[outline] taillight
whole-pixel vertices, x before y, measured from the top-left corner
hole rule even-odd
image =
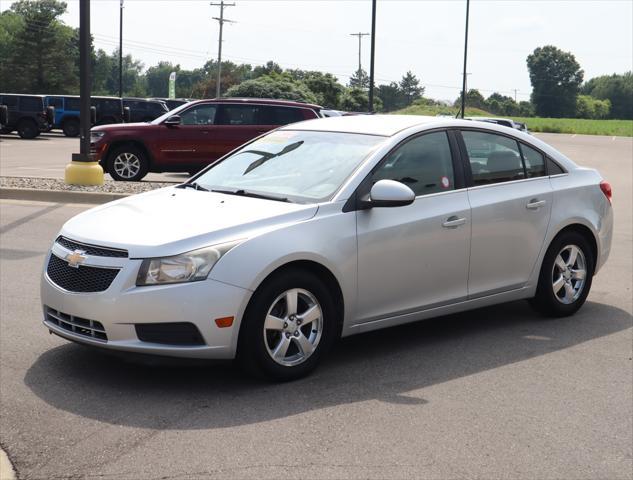
[[[603,180],[600,184],[600,188],[601,190],[608,200],[611,205],[612,202],[612,190],[611,186],[608,182]]]

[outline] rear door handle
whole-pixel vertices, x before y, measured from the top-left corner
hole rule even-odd
[[[443,228],[456,228],[466,223],[466,218],[460,218],[456,216],[451,216],[442,223]]]
[[[544,200],[532,199],[526,206],[527,209],[536,210],[545,205],[546,201]]]

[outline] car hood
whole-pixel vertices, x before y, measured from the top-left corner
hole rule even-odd
[[[318,207],[314,205],[304,205],[261,199],[171,187],[129,197],[94,208],[75,216],[62,227],[61,235],[83,243],[127,249],[131,258],[153,257],[173,255],[210,245],[247,238],[287,225],[310,219],[316,214]]]

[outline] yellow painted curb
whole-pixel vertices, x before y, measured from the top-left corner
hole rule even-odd
[[[0,480],[15,480],[16,478],[15,472],[11,463],[8,457],[4,451],[0,449]]]
[[[104,181],[104,173],[102,168],[98,162],[84,162],[70,161],[72,162],[65,167],[65,183],[75,185],[103,185]]]

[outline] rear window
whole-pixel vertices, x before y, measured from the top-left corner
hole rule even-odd
[[[43,102],[43,98],[31,97],[20,97],[20,110],[24,111],[33,112],[40,112],[44,110]]]
[[[47,102],[49,106],[53,106],[57,109],[62,109],[64,104],[63,98],[59,97],[50,97],[52,98],[48,98]]]
[[[65,109],[68,110],[79,111],[80,109],[80,99],[78,98],[66,98],[65,105]]]
[[[18,98],[14,96],[8,96],[6,95],[1,97],[0,102],[0,103],[8,106],[9,107],[17,107],[18,102]]]
[[[248,105],[237,105],[223,104],[221,110],[221,112],[218,124],[223,125],[256,125],[255,118],[257,107]]]
[[[284,125],[305,120],[302,109],[293,107],[273,106],[259,106],[259,114],[258,123],[264,125]]]
[[[521,148],[525,165],[527,176],[529,178],[545,176],[545,163],[543,155],[539,152],[532,148],[524,144],[520,144]]]

